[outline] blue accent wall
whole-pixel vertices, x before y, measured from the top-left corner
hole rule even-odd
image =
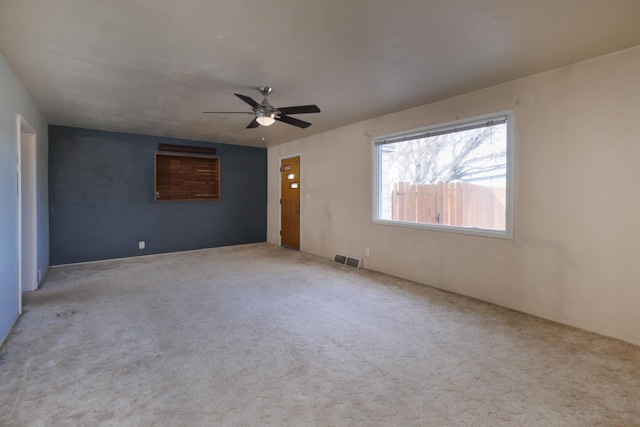
[[[266,241],[267,149],[230,145],[55,126],[49,126],[49,138],[50,256],[52,265],[118,258]],[[214,201],[154,201],[154,156],[159,143],[216,148],[221,168],[221,199]],[[146,249],[138,249],[138,241],[146,241]]]

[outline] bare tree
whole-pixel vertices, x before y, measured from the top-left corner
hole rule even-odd
[[[493,137],[496,130],[488,127],[468,131],[451,133],[392,144],[387,148],[390,162],[400,181],[410,182],[416,184],[430,184],[440,181],[449,182],[462,179],[471,176],[482,176],[494,171],[504,170],[506,166],[506,143],[496,143]]]

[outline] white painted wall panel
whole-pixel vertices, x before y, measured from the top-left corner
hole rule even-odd
[[[329,258],[335,251],[362,257],[367,246],[372,256],[364,258],[366,268],[395,275],[640,344],[640,261],[637,245],[640,240],[638,184],[640,180],[640,46],[623,51],[438,102],[347,126],[269,149],[268,238],[278,244],[278,158],[294,153],[302,153],[301,250]],[[504,240],[371,224],[372,188],[371,138],[376,136],[508,109],[515,110],[515,240]]]

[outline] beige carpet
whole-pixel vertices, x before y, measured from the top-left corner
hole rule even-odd
[[[377,273],[332,265],[328,260],[262,244],[55,268],[51,270],[43,289],[25,296],[25,312],[0,354],[0,426],[386,426],[623,426],[640,425],[640,348],[628,344]]]

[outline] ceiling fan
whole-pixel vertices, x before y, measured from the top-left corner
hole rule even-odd
[[[299,114],[320,113],[320,109],[315,105],[305,105],[277,108],[268,103],[267,96],[272,92],[272,88],[268,86],[260,86],[258,89],[264,98],[261,104],[249,97],[241,94],[234,94],[240,99],[252,107],[252,112],[202,112],[205,114],[251,114],[255,115],[254,119],[250,122],[247,128],[255,128],[261,126],[269,126],[278,121],[302,128],[310,127],[311,123],[291,117],[290,114]]]

